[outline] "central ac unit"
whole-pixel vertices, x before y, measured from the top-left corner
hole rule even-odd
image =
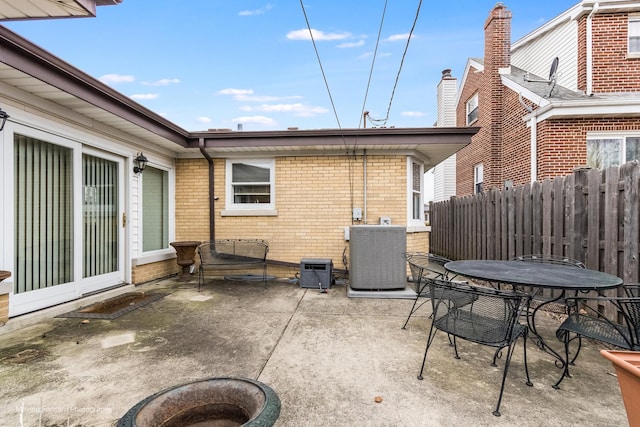
[[[406,265],[402,253],[406,251],[406,230],[404,226],[369,225],[350,226],[350,236],[349,247],[350,251],[349,262],[350,266],[349,273],[350,288],[359,290],[377,290],[400,289],[406,287]]]

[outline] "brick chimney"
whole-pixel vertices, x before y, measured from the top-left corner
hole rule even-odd
[[[503,3],[497,3],[490,12],[485,24],[484,84],[479,95],[480,101],[485,107],[485,111],[488,113],[489,139],[490,163],[489,168],[485,168],[485,181],[492,185],[498,185],[502,182],[503,158],[502,153],[503,133],[504,87],[501,82],[499,70],[510,66],[511,32],[511,22],[512,14]],[[487,106],[490,111],[486,111]]]

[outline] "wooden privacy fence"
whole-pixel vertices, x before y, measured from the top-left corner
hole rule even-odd
[[[453,197],[449,200],[430,204],[431,222],[430,252],[452,259],[511,259],[522,254],[539,254],[571,257],[584,262],[588,268],[603,271],[621,277],[625,283],[638,282],[639,271],[640,217],[639,203],[640,165],[636,160],[620,166],[611,167],[605,170],[587,169],[577,170],[571,175],[506,189],[493,189],[483,194],[461,197]]]

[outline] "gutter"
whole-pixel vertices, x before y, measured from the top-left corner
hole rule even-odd
[[[200,151],[207,161],[209,166],[208,168],[209,176],[209,229],[210,227],[209,239],[211,242],[215,242],[215,202],[216,198],[214,192],[215,194],[215,190],[214,163],[213,158],[207,153],[205,149],[204,138],[199,138],[199,147]]]

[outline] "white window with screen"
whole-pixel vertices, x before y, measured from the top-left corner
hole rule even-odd
[[[484,173],[483,168],[483,164],[481,163],[474,166],[474,194],[479,194],[483,192],[483,177]]]
[[[228,159],[226,163],[226,210],[223,215],[243,214],[248,215],[266,215],[275,214],[275,159],[254,159],[242,160]]]
[[[466,102],[466,118],[467,116],[466,124],[469,125],[475,122],[478,118],[478,94],[476,93]]]
[[[630,15],[629,19],[628,28],[628,53],[629,57],[637,58],[640,57],[640,15],[636,14],[637,15]]]
[[[604,169],[613,166],[618,166],[633,160],[640,160],[640,133],[635,134],[603,135],[596,135],[588,136],[587,141],[587,166],[596,169]]]
[[[143,252],[148,252],[162,250],[169,248],[169,235],[170,231],[169,212],[169,175],[168,171],[150,166],[146,167],[141,175],[142,183],[142,248]]]
[[[424,167],[423,163],[409,156],[407,163],[407,181],[408,185],[407,192],[407,211],[408,215],[407,222],[409,226],[418,227],[425,227],[424,210]]]

